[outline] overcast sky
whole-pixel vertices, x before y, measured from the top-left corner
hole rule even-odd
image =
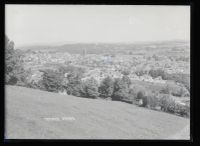
[[[190,39],[190,6],[147,6],[119,5],[115,6],[103,5],[63,5],[6,5],[6,33],[9,38],[15,42],[16,47],[26,45],[57,44],[83,42],[126,42],[149,41],[153,41],[172,40],[177,39],[186,40]]]

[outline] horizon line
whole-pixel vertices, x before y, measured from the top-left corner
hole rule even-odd
[[[105,42],[107,41],[103,42],[82,42],[78,41],[80,42],[74,41],[59,42],[51,43],[37,43],[31,44],[17,45],[16,48],[24,47],[37,46],[62,46],[68,44],[130,44],[145,43],[150,43],[169,42],[173,41],[177,42],[175,41],[180,42],[178,41],[184,42],[188,42],[189,44],[190,40],[191,39],[174,39],[170,40],[160,40],[150,41],[152,40],[148,41],[138,41],[122,42]]]

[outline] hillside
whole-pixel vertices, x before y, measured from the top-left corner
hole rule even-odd
[[[7,139],[81,139],[189,139],[189,119],[184,118],[166,113],[150,110],[126,103],[115,101],[108,101],[97,99],[90,99],[68,96],[21,87],[13,86],[6,86],[6,98],[5,96],[6,104],[6,131],[5,135]],[[49,120],[46,118],[57,118],[57,120]]]

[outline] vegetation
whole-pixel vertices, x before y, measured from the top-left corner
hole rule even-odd
[[[62,88],[61,81],[62,83],[62,78],[61,74],[60,74],[57,72],[52,70],[46,69],[48,70],[41,70],[41,72],[43,72],[42,80],[42,84],[45,90],[48,91],[53,92],[57,92]]]
[[[67,75],[67,78],[68,82],[66,86],[67,93],[68,93],[69,95],[80,96],[84,93],[81,92],[83,91],[82,87],[81,76],[82,74],[79,72],[77,71],[73,71]]]
[[[184,85],[178,85],[174,82],[167,82],[165,86],[160,90],[160,93],[166,94],[170,94],[174,96],[181,97],[186,97],[190,96],[189,92]]]
[[[175,110],[175,114],[176,113],[181,116],[185,117],[189,117],[190,115],[190,107],[188,105],[184,105],[176,104]]]
[[[164,94],[166,95],[163,95],[159,102],[160,102],[161,110],[166,111],[164,112],[174,113],[175,111],[175,105],[176,107],[175,101],[171,98],[170,97],[168,94]]]
[[[147,101],[148,106],[152,109],[156,109],[157,106],[158,108],[159,104],[159,100],[156,94],[157,93],[152,93],[148,96]]]
[[[24,71],[23,65],[21,61],[21,57],[20,53],[14,50],[14,42],[12,41],[6,36],[5,39],[5,65],[6,63],[5,70],[5,83],[7,84],[14,85],[18,84],[19,85],[23,85],[23,83],[25,79],[24,75],[25,69]]]
[[[160,69],[152,69],[149,71],[149,75],[153,77],[151,78],[156,78],[160,76],[163,80],[166,80],[167,78],[167,74],[164,70]]]
[[[129,94],[129,90],[127,82],[126,83],[123,79],[117,78],[116,80],[115,78],[114,87],[114,91],[112,97],[113,100],[124,100],[128,99]]]
[[[20,51],[14,50],[14,42],[9,40],[6,36],[6,69],[5,73],[6,77],[6,84],[24,86],[37,89],[44,90],[52,92],[57,92],[65,90],[67,91],[67,94],[77,96],[79,97],[94,98],[100,97],[105,99],[112,98],[112,100],[129,101],[135,104],[140,100],[142,102],[141,106],[153,109],[161,105],[161,110],[171,113],[178,114],[182,116],[188,116],[189,108],[185,106],[179,105],[169,96],[184,97],[190,96],[189,92],[190,90],[190,78],[189,74],[181,73],[173,73],[169,74],[163,69],[147,69],[138,69],[132,70],[129,68],[141,64],[136,56],[135,59],[126,59],[129,61],[123,61],[125,58],[118,62],[117,53],[112,56],[113,61],[108,63],[108,62],[101,61],[106,58],[101,58],[96,59],[97,56],[87,58],[87,54],[81,58],[77,57],[76,61],[72,62],[73,58],[71,59],[65,60],[65,63],[55,63],[49,62],[42,66],[48,69],[39,70],[43,73],[40,80],[34,81],[30,79],[32,75],[32,71],[23,69],[24,64],[22,59],[24,54]],[[168,82],[162,85],[155,84],[160,88],[149,87],[154,84],[144,85],[148,83],[146,83],[139,85],[133,82],[131,78],[133,72],[138,76],[149,75],[154,79],[155,78],[160,77],[164,80],[171,80],[175,82],[166,81]],[[102,81],[96,76],[105,76],[104,72],[108,72],[108,69],[102,67],[102,68],[98,70],[94,70],[95,66],[99,67],[104,66],[108,67],[113,67],[111,72],[105,73],[108,75]],[[163,61],[164,58],[158,55],[154,55],[151,57],[146,57],[150,62],[152,58],[157,61]],[[187,62],[189,58],[183,57],[176,60]],[[37,52],[30,52],[34,55],[38,55]],[[89,78],[84,75],[87,71]],[[165,95],[159,99],[158,97],[163,94]],[[112,66],[115,63],[117,67]],[[168,67],[170,64],[164,64]],[[80,65],[85,66],[80,68]],[[110,73],[113,73],[111,78]],[[92,72],[88,73],[88,70]],[[97,74],[94,76],[91,74]],[[152,91],[158,91],[156,93]],[[143,53],[137,53],[140,54],[145,54]],[[122,77],[119,75],[123,75]],[[86,79],[82,80],[86,77]],[[117,79],[116,74],[118,77]]]
[[[167,78],[167,80],[174,80],[176,82],[180,83],[184,85],[189,92],[190,90],[190,75],[188,74],[176,73],[172,73],[174,74],[169,74]]]
[[[99,88],[99,92],[101,97],[106,98],[111,97],[113,95],[114,87],[114,82],[112,78],[108,76],[109,77],[107,77],[104,79],[102,81]]]
[[[97,98],[99,95],[98,89],[98,85],[97,81],[93,78],[91,78],[89,79],[84,82],[84,87],[83,92],[84,90],[84,95],[89,98]]]

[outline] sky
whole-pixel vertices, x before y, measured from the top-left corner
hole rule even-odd
[[[14,41],[15,46],[38,45],[55,45],[69,43],[97,43],[101,42],[108,43],[128,43],[144,41],[154,41],[177,40],[190,40],[190,6],[159,6],[147,5],[149,6],[141,5],[21,5],[7,4],[5,8],[5,32],[9,39]]]

